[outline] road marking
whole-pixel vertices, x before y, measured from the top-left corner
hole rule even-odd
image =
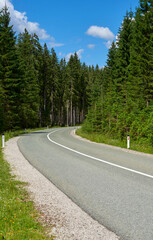
[[[52,140],[49,136],[50,135],[58,131],[60,131],[58,130],[60,129],[56,130],[52,132],[50,132],[47,136],[48,140],[53,143],[61,147],[73,152],[86,157],[92,159],[106,164],[112,166],[128,171],[130,171],[130,172],[138,174],[146,177],[151,178],[153,179],[153,176],[148,174],[146,174],[142,172],[141,172],[128,168],[112,163],[98,158],[85,154],[70,148],[56,142]]]

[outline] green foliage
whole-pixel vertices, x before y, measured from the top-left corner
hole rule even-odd
[[[15,44],[16,41],[15,34],[13,31],[13,27],[9,26],[10,20],[8,9],[6,7],[1,10],[0,11],[0,116],[0,130],[1,132],[7,129],[12,128],[18,123],[18,113],[17,115],[18,109],[18,87],[19,83],[18,74],[18,61]]]
[[[41,126],[45,126],[49,124],[50,106],[50,75],[51,69],[50,71],[51,57],[49,51],[46,44],[45,44],[43,49],[42,52],[40,67],[39,72],[39,86],[40,92],[39,90],[40,102],[40,114],[41,112],[40,120]]]
[[[86,104],[85,96],[87,96],[84,93],[86,90],[87,81],[86,83],[86,77],[88,77],[85,72],[85,68],[86,68],[85,64],[81,65],[81,63],[76,53],[73,55],[75,56],[71,55],[69,60],[67,64],[67,85],[66,83],[67,89],[66,87],[67,96],[65,96],[65,99],[67,103],[67,116],[68,122],[70,125],[74,125],[78,123],[80,123],[81,115],[83,115],[82,117],[84,120],[84,112],[86,108],[85,104]],[[81,102],[84,105],[82,106],[81,107]]]
[[[113,136],[109,134],[98,133],[90,131],[85,131],[84,125],[83,123],[83,128],[78,129],[76,133],[77,134],[82,137],[94,142],[107,144],[110,145],[125,148],[127,148],[127,143],[126,138],[122,140],[117,137],[119,136]],[[153,154],[153,149],[151,145],[144,141],[140,142],[141,141],[137,141],[131,138],[130,143],[130,149],[133,150],[146,153]]]
[[[99,132],[106,135],[117,138],[121,140],[126,139],[126,136],[130,134],[131,138],[140,143],[145,143],[151,146],[153,145],[152,137],[153,135],[153,36],[153,5],[151,1],[141,0],[140,5],[137,9],[135,15],[131,12],[127,12],[126,16],[125,16],[118,34],[117,44],[113,42],[108,54],[107,66],[101,72],[97,79],[95,77],[96,70],[93,68],[89,68],[90,94],[91,94],[90,105],[91,105],[82,128],[84,132],[91,134],[92,133]]]
[[[36,58],[34,53],[35,47],[33,44],[33,40],[32,36],[28,33],[26,29],[24,33],[19,35],[18,40],[18,55],[20,63],[20,68],[19,66],[21,79],[20,84],[20,99],[19,114],[22,128],[23,127],[33,127],[37,126],[38,122],[39,99],[38,77],[38,72],[36,68]]]

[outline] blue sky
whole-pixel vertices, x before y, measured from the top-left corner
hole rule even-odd
[[[64,57],[68,60],[71,54],[77,52],[81,62],[84,62],[88,65],[94,65],[98,64],[102,68],[106,63],[107,56],[109,47],[112,40],[115,40],[124,17],[126,13],[130,8],[134,11],[139,4],[139,0],[98,0],[94,1],[88,0],[48,0],[43,1],[37,0],[0,0],[0,8],[4,6],[5,1],[11,14],[11,22],[14,26],[14,30],[17,32],[22,32],[25,26],[30,33],[36,32],[40,39],[41,44],[47,43],[49,49],[54,48],[59,59]]]

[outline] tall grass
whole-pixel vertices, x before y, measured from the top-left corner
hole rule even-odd
[[[108,135],[106,135],[98,133],[90,132],[89,134],[88,132],[83,130],[83,128],[81,128],[77,130],[76,133],[77,134],[82,137],[94,142],[107,144],[110,145],[116,146],[124,148],[127,148],[127,139],[121,140],[118,138],[113,138],[112,136]],[[130,149],[133,150],[146,153],[153,154],[153,146],[150,145],[145,142],[143,143],[137,142],[130,139]]]

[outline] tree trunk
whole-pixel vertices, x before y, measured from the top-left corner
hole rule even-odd
[[[73,109],[72,96],[71,99],[71,127],[73,124]]]
[[[67,99],[67,126],[69,126],[69,101]]]

